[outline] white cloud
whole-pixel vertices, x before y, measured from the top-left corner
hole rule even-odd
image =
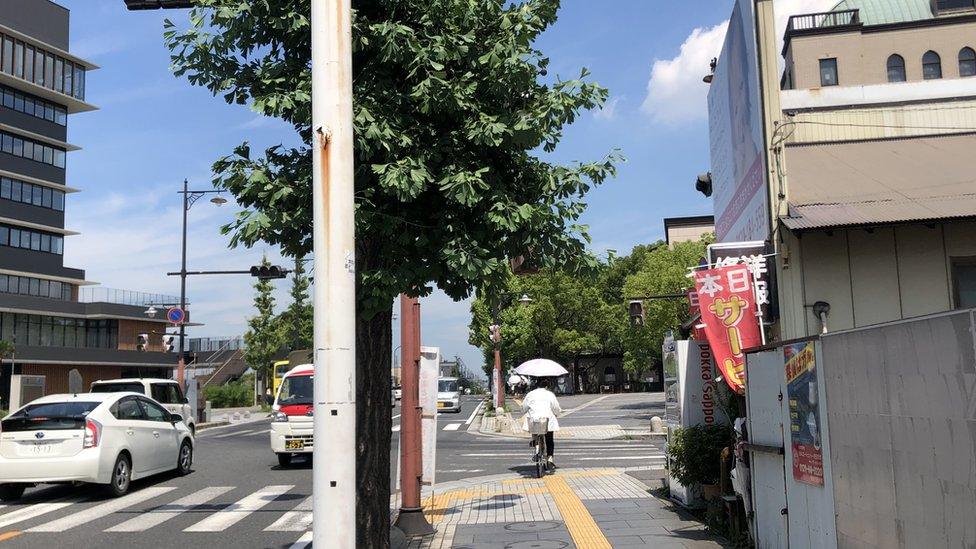
[[[598,120],[613,120],[616,116],[618,107],[622,98],[619,95],[608,99],[605,103],[602,108],[593,112],[593,117]]]
[[[728,20],[709,28],[703,27],[695,28],[682,44],[678,55],[670,59],[654,59],[647,88],[647,95],[641,107],[655,122],[671,125],[705,119],[707,113],[706,100],[708,88],[701,80],[707,72],[709,60],[720,55],[728,23]],[[787,21],[791,15],[827,11],[835,4],[837,0],[775,0],[776,32],[780,42],[780,52]],[[782,59],[778,58],[782,66]]]
[[[708,87],[701,81],[708,69],[709,60],[720,53],[725,36],[728,20],[709,28],[701,27],[694,29],[681,46],[679,54],[675,58],[664,60],[658,59],[654,61],[647,87],[647,95],[642,105],[641,109],[650,115],[655,122],[671,125],[675,125],[688,120],[704,119],[707,92]]]

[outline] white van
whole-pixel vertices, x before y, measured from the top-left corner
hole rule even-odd
[[[161,404],[169,413],[180,415],[191,432],[195,434],[195,408],[184,395],[178,382],[171,379],[149,378],[130,378],[128,379],[104,380],[95,381],[91,386],[91,393],[135,392],[149,397]]]
[[[300,454],[311,454],[313,447],[313,397],[314,371],[312,363],[297,366],[286,373],[279,384],[273,407],[270,438],[271,449],[277,456],[279,465],[283,467],[289,466],[294,456]]]

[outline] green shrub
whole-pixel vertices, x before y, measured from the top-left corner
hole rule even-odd
[[[253,376],[245,376],[240,380],[214,387],[206,387],[204,391],[205,399],[211,402],[213,408],[224,408],[250,406],[254,404],[254,385]]]
[[[0,409],[0,419],[3,419],[9,412],[6,410],[4,410]]]
[[[670,472],[682,485],[691,486],[698,484],[715,484],[719,483],[721,453],[722,449],[730,445],[732,440],[732,430],[726,426],[709,426],[699,425],[684,429],[673,430],[669,440],[667,452],[670,459]]]

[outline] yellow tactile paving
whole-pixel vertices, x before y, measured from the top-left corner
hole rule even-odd
[[[566,526],[570,533],[576,546],[591,549],[612,549],[610,544],[599,527],[582,502],[562,476],[553,475],[544,477],[545,485],[555,502]]]

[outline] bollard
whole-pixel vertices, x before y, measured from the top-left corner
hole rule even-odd
[[[212,421],[211,415],[212,413],[212,402],[208,400],[209,401],[205,401],[204,414],[204,421],[208,423]]]
[[[663,423],[662,419],[658,416],[653,416],[650,421],[651,427],[651,432],[657,434],[661,434],[665,432]]]

